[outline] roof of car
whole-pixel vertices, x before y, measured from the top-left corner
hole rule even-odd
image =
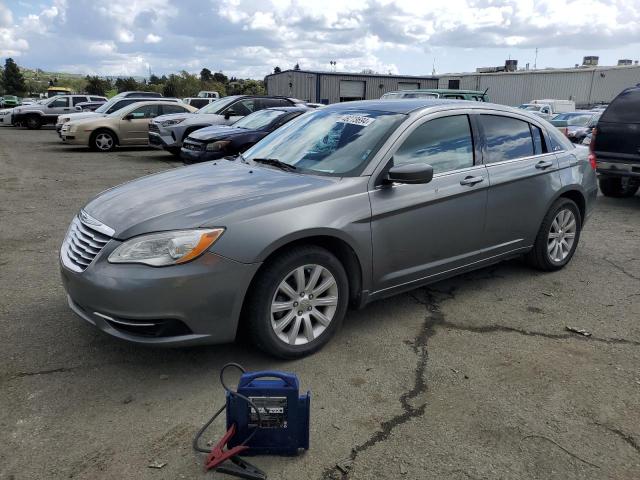
[[[304,111],[313,110],[313,108],[305,106],[306,105],[295,105],[297,106],[292,106],[272,107],[265,109],[268,110],[273,110],[287,112],[291,112]]]
[[[458,105],[465,108],[480,106],[486,108],[490,105],[490,108],[497,107],[504,109],[505,107],[484,102],[476,102],[464,100],[444,99],[432,99],[422,98],[420,99],[395,99],[355,101],[338,103],[326,106],[323,110],[370,110],[386,112],[407,114],[414,111],[430,107],[436,107],[448,105]]]

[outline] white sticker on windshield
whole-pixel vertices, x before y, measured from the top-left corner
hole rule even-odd
[[[370,117],[359,115],[342,115],[338,120],[338,122],[356,125],[362,126],[366,127],[375,121],[375,119]]]

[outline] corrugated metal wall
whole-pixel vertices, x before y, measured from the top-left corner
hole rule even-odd
[[[319,102],[326,100],[330,103],[336,103],[340,101],[340,80],[353,80],[365,82],[365,99],[377,99],[387,92],[399,89],[399,82],[419,83],[420,88],[438,88],[438,78],[419,77],[398,77],[371,75],[358,75],[328,74],[309,72],[286,71],[279,74],[267,76],[267,94],[272,95],[280,95],[296,97],[306,101]],[[316,95],[318,76],[320,84],[320,96]]]
[[[448,88],[448,79],[460,79],[460,89],[488,90],[491,102],[514,106],[536,99],[552,98],[557,99],[570,99],[575,101],[578,106],[596,103],[609,102],[623,89],[640,83],[640,66],[593,69],[584,69],[549,71],[535,71],[511,73],[467,74],[444,76],[439,78],[439,88]]]

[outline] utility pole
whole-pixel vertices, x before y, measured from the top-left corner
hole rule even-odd
[[[538,53],[538,49],[536,46],[535,52],[535,56],[533,69],[536,70],[537,68],[537,61]]]

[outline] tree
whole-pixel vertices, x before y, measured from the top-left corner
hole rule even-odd
[[[227,84],[229,81],[228,77],[221,72],[217,72],[213,74],[213,76],[212,80],[219,83],[223,84]]]
[[[207,68],[203,68],[200,73],[200,81],[203,82],[213,81],[213,76],[211,71]]]
[[[300,70],[300,68],[299,63],[297,63],[295,64],[293,69],[296,70]]]
[[[6,94],[22,96],[25,93],[26,89],[24,78],[13,58],[6,58],[5,65],[2,77],[2,83]]]
[[[280,73],[281,73],[281,68],[279,66],[275,66],[274,69],[273,73],[275,74]]]
[[[163,82],[162,81],[159,77],[154,74],[151,74],[149,78],[149,82],[147,82],[151,85],[159,85]]]
[[[86,88],[85,86],[86,93],[96,95],[105,96],[107,91],[111,89],[111,82],[108,80],[103,80],[96,76],[86,76]]]
[[[138,83],[132,76],[127,78],[118,78],[115,83],[115,85],[119,93],[127,91],[133,91],[141,89],[140,85]]]

